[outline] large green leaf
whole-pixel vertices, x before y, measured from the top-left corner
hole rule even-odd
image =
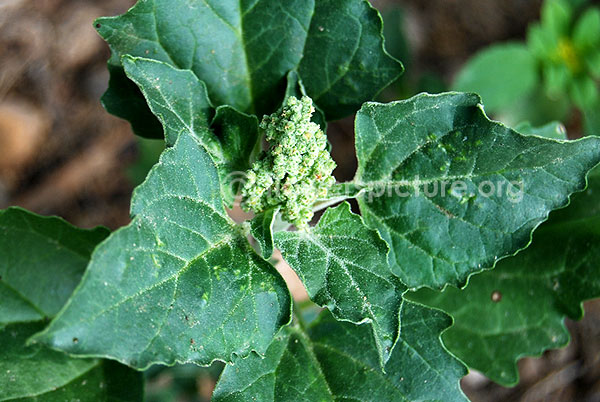
[[[386,52],[383,45],[382,20],[378,12],[365,0],[317,0],[315,4],[313,16],[298,70],[299,76],[307,94],[324,113],[328,120],[340,118],[353,113],[366,101],[373,99],[380,91],[397,79],[403,70],[403,66]]]
[[[176,141],[179,135],[184,132],[193,133],[207,150],[216,156],[221,157],[221,152],[217,137],[208,130],[213,111],[207,92],[205,84],[201,81],[189,70],[179,70],[168,64],[154,60],[124,56],[121,61],[128,77],[139,87],[145,98],[151,111],[163,125],[166,144],[171,147]]]
[[[263,353],[280,327],[289,321],[291,301],[286,285],[274,268],[253,251],[242,230],[225,213],[216,166],[192,134],[182,133],[174,147],[165,151],[145,182],[134,193],[131,210],[134,217],[130,225],[115,232],[94,253],[82,282],[63,310],[36,339],[52,346],[79,355],[109,357],[141,369],[155,363],[193,362],[199,364],[209,364],[216,359],[229,361],[234,354],[245,355],[254,350]]]
[[[105,360],[72,358],[61,352],[51,350],[39,345],[26,346],[26,339],[45,327],[43,322],[9,324],[0,331],[0,401],[14,400],[57,401],[70,401],[75,400],[95,402],[102,401],[143,401],[143,375],[118,363]]]
[[[360,216],[352,213],[349,203],[345,202],[336,207],[327,209],[316,226],[308,231],[286,232],[275,233],[276,244],[281,251],[283,257],[298,274],[304,284],[311,299],[321,306],[328,308],[336,318],[354,323],[371,322],[379,355],[383,365],[389,358],[398,336],[398,315],[402,300],[402,294],[406,289],[391,272],[387,263],[388,247],[377,232],[367,227]]]
[[[0,212],[0,324],[35,321],[54,316],[65,303],[80,280],[94,247],[108,235],[108,230],[104,228],[85,230],[74,227],[60,218],[40,216],[19,208],[9,208]]]
[[[39,216],[19,208],[11,208],[0,211],[0,312],[0,395],[0,401],[22,399],[58,401],[63,400],[102,401],[107,400],[142,401],[143,387],[142,375],[115,362],[87,359],[74,359],[61,352],[53,351],[40,345],[27,346],[26,342],[29,337],[44,328],[46,319],[54,316],[68,299],[84,272],[90,256],[96,245],[108,235],[108,230],[104,228],[89,230],[79,229],[58,218]]]
[[[443,336],[444,343],[452,352],[470,366],[481,371],[494,381],[509,386],[518,383],[516,360],[524,356],[538,356],[547,349],[561,347],[568,343],[569,335],[564,323],[564,318],[580,319],[583,314],[582,301],[600,296],[600,174],[591,175],[588,191],[576,196],[569,207],[552,214],[550,220],[536,231],[532,245],[514,257],[501,261],[494,270],[473,277],[465,290],[450,288],[441,293],[428,290],[422,290],[408,297],[445,310],[454,317],[455,323]]]
[[[524,97],[531,93],[539,83],[538,61],[523,43],[506,43],[489,47],[480,52],[467,62],[457,77],[453,86],[457,91],[476,92],[481,96],[488,112],[496,112],[501,111],[519,99]]]
[[[358,325],[336,321],[326,310],[306,331],[296,327],[286,328],[276,338],[263,359],[255,355],[243,360],[237,359],[234,365],[227,365],[213,395],[214,401],[238,401],[242,400],[279,401],[295,400],[314,401],[352,400],[357,401],[407,401],[424,400],[467,401],[459,388],[459,379],[467,373],[465,367],[445,351],[439,339],[439,334],[450,325],[450,318],[443,313],[405,301],[402,308],[400,339],[383,371],[380,366],[379,352],[368,324]]]
[[[569,195],[585,188],[585,174],[600,161],[600,139],[593,137],[571,142],[522,135],[486,117],[475,94],[449,93],[437,95],[420,95],[408,100],[386,104],[366,103],[356,117],[356,146],[359,165],[354,185],[362,186],[365,190],[359,201],[361,211],[367,223],[378,229],[391,248],[389,260],[394,273],[411,288],[423,287],[441,288],[448,284],[463,285],[471,274],[493,266],[501,258],[514,253],[529,244],[532,231],[547,218],[549,212],[567,204]]]
[[[325,401],[334,399],[311,348],[310,341],[300,329],[293,327],[286,327],[277,335],[267,351],[264,358],[253,355],[243,360],[235,361],[234,365],[228,366],[222,374],[213,395],[213,401],[308,401]]]
[[[330,119],[341,117],[356,110],[362,102],[370,99],[402,73],[402,65],[386,53],[383,47],[382,24],[379,14],[364,0],[294,0],[282,2],[277,0],[234,1],[230,0],[140,0],[129,12],[121,16],[99,19],[96,23],[99,33],[109,44],[113,53],[109,63],[111,74],[110,87],[102,100],[110,112],[130,120],[138,134],[145,136],[156,136],[155,121],[139,103],[139,91],[126,84],[121,63],[121,56],[126,55],[149,58],[165,62],[177,68],[190,70],[207,86],[210,99],[217,105],[229,105],[241,111],[260,115],[273,112],[283,97],[286,85],[286,74],[292,70],[297,70],[310,96],[314,98]]]
[[[125,56],[122,61],[126,73],[139,87],[147,101],[150,108],[163,126],[166,144],[171,147],[182,133],[191,133],[210,154],[217,165],[221,179],[223,194],[226,202],[231,205],[235,196],[239,190],[240,182],[237,173],[246,171],[260,148],[258,129],[258,121],[256,117],[241,113],[229,106],[219,106],[215,112],[212,108],[206,92],[206,86],[189,70],[179,70],[168,64],[155,60]]]

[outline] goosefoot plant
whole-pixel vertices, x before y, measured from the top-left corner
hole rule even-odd
[[[110,234],[104,229],[80,230],[57,218],[44,218],[14,207],[0,212],[0,399],[142,400],[142,380],[137,370],[186,362],[209,366],[216,359],[227,364],[213,394],[214,400],[466,400],[458,382],[472,366],[503,385],[518,381],[515,360],[564,345],[569,339],[562,320],[567,316],[579,319],[582,301],[600,295],[598,174],[589,174],[590,189],[585,191],[589,172],[600,162],[600,138],[588,137],[574,142],[524,135],[486,117],[477,94],[460,93],[422,94],[406,100],[383,104],[368,101],[402,73],[402,65],[384,51],[380,15],[365,0],[141,0],[126,15],[100,19],[95,24],[113,52],[109,62],[110,86],[102,101],[111,112],[130,120],[135,133],[148,137],[164,137],[167,148],[131,199],[131,223]],[[350,183],[333,183],[334,166],[324,136],[326,122],[358,111],[355,122],[356,176]],[[300,277],[313,304],[294,303],[284,280],[270,261],[275,248]],[[249,222],[236,223],[226,213],[237,197],[256,215]],[[313,226],[309,222],[316,210],[325,210]],[[264,138],[271,143],[260,153]]]

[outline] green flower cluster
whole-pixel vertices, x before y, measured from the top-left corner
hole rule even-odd
[[[335,182],[332,172],[336,166],[327,149],[326,136],[316,123],[311,122],[311,117],[314,112],[312,100],[305,96],[300,100],[290,96],[283,105],[281,112],[263,118],[260,127],[264,132],[270,147],[247,173],[247,180],[242,191],[242,208],[247,211],[251,210],[257,213],[279,205],[284,220],[293,224],[300,229],[306,227],[313,215],[313,206],[318,199],[324,199]]]

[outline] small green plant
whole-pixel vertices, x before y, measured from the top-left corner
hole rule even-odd
[[[597,114],[600,109],[600,8],[591,5],[578,14],[576,8],[564,0],[546,0],[542,9],[541,21],[530,26],[526,43],[509,43],[490,46],[471,59],[459,74],[454,85],[456,89],[477,92],[481,94],[488,111],[498,114],[513,124],[525,119],[535,124],[545,124],[552,120],[562,120],[568,117],[568,113],[574,106],[583,113],[585,120],[585,131],[589,134],[595,134],[599,130]]]
[[[95,26],[111,47],[110,86],[102,101],[108,110],[129,120],[139,136],[165,139],[166,149],[131,198],[131,223],[110,234],[105,229],[79,230],[57,218],[43,218],[14,207],[0,212],[0,400],[31,398],[50,400],[142,400],[140,372],[156,365],[226,363],[212,397],[217,401],[359,400],[363,401],[466,400],[458,381],[473,367],[503,385],[517,383],[516,360],[568,342],[564,317],[580,318],[582,300],[600,296],[599,184],[596,166],[600,161],[600,138],[556,139],[556,129],[523,127],[524,134],[487,118],[478,95],[466,93],[425,94],[385,104],[369,101],[402,73],[402,65],[384,51],[381,16],[364,0],[231,1],[141,0],[123,16],[99,19]],[[325,133],[327,121],[355,113],[355,146],[358,168],[353,181],[336,184]],[[271,259],[275,247],[302,280],[312,302],[296,304]],[[255,215],[249,222],[235,223],[227,212],[236,199]],[[315,223],[314,212],[325,210]]]

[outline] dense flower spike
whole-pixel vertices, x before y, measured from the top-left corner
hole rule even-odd
[[[312,100],[306,96],[299,100],[294,97],[288,97],[281,111],[270,116],[265,116],[260,126],[270,144],[269,150],[258,160],[248,172],[247,181],[242,191],[242,206],[246,211],[251,210],[257,213],[272,207],[281,206],[282,218],[300,228],[305,228],[313,215],[312,207],[317,200],[327,196],[328,191],[335,182],[332,172],[336,166],[327,149],[326,136],[316,123],[310,121],[314,110]]]

